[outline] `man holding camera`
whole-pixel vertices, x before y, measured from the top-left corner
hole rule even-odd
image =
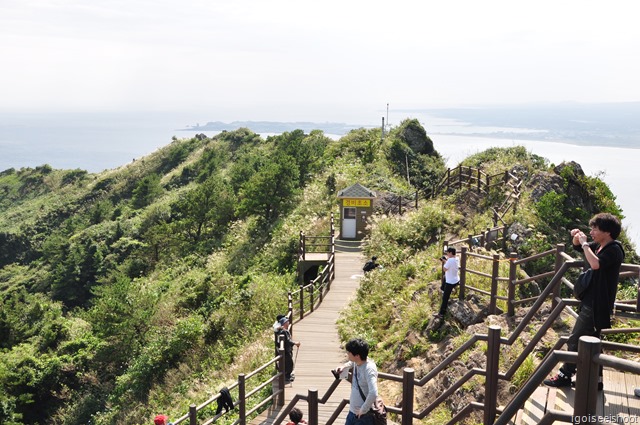
[[[442,289],[443,291],[443,298],[439,313],[436,317],[440,318],[444,317],[447,309],[448,303],[451,293],[455,287],[455,286],[459,284],[459,279],[458,275],[459,265],[456,256],[456,249],[453,247],[449,247],[446,252],[446,256],[441,257],[440,259],[443,264],[443,269],[445,277]]]

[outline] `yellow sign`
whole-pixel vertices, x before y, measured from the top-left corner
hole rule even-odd
[[[370,207],[371,205],[371,200],[369,199],[350,199],[346,198],[344,199],[343,200],[343,206],[348,207]]]

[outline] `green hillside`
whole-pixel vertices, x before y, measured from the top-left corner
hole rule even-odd
[[[417,120],[407,120],[383,138],[379,129],[357,129],[335,142],[318,130],[306,134],[300,130],[264,139],[248,129],[178,140],[133,163],[95,175],[81,170],[53,170],[49,165],[0,172],[0,424],[144,424],[160,410],[175,418],[240,372],[260,364],[272,355],[270,326],[277,313],[284,311],[287,291],[297,286],[295,258],[299,231],[311,234],[328,233],[330,212],[337,212],[336,191],[358,182],[378,192],[409,196],[430,191],[446,170],[443,161]],[[400,216],[376,215],[366,249],[382,258],[385,272],[364,280],[369,302],[359,302],[343,317],[345,339],[351,331],[372,341],[384,368],[409,357],[400,346],[405,333],[422,329],[432,307],[427,297],[421,302],[411,295],[439,277],[432,261],[440,255],[443,238],[477,232],[491,224],[491,208],[505,195],[497,191],[480,202],[470,203],[463,188],[430,200],[420,199],[419,208]],[[566,239],[567,228],[585,225],[594,212],[606,211],[622,215],[611,192],[599,178],[584,176],[577,166],[552,167],[546,160],[519,147],[487,150],[464,161],[492,173],[510,170],[526,182],[521,207],[507,219],[529,230],[519,252],[536,253]],[[427,350],[427,340],[412,346],[410,356],[419,356]],[[387,303],[373,316],[374,301],[393,298]],[[556,191],[541,183],[555,181]]]

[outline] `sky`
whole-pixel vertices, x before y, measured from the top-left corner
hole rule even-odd
[[[372,114],[379,118],[387,103],[399,109],[548,102],[623,102],[640,100],[640,25],[636,25],[639,7],[635,1],[473,1],[281,0],[0,0],[0,112],[47,112],[174,111],[191,112],[201,120],[246,120],[359,122],[360,117]]]

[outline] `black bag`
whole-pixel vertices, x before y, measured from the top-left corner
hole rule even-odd
[[[387,425],[387,410],[381,397],[377,396],[370,410],[365,414],[372,416],[373,425]],[[363,401],[367,399],[366,398],[359,385],[358,378],[357,380],[356,366],[354,366],[354,376],[356,380],[356,384]]]
[[[229,391],[227,387],[223,387],[220,392],[221,396],[217,400],[218,405],[217,406],[216,415],[221,414],[223,407],[227,413],[234,408],[234,403]]]
[[[592,279],[593,272],[594,271],[590,268],[582,272],[581,272],[574,286],[573,293],[574,291],[574,297],[579,300],[583,299],[587,290],[588,289]]]
[[[363,267],[363,271],[366,272],[370,271],[376,268],[378,266],[372,260],[368,260]]]

